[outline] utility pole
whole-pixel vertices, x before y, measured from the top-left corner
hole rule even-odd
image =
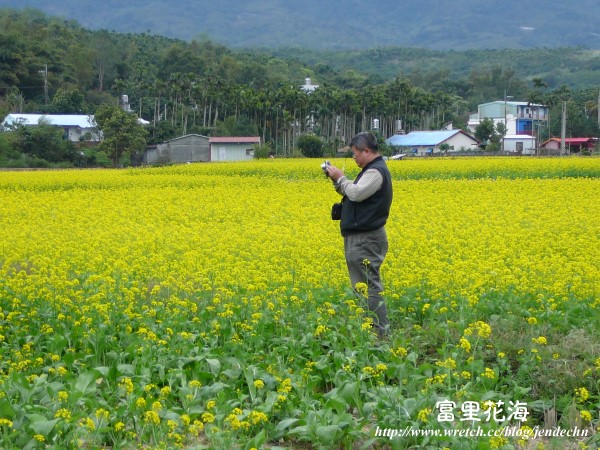
[[[508,90],[505,90],[504,93],[504,134],[502,137],[502,144],[501,149],[504,154],[505,148],[505,143],[506,135],[508,134],[507,117],[507,100],[509,99],[513,100],[513,97],[507,95]],[[509,85],[510,87],[510,82]]]
[[[566,139],[566,101],[562,101],[562,111],[561,132],[561,144],[560,151],[561,155],[565,155],[567,153],[566,151],[566,147],[565,143]]]
[[[39,73],[41,73],[44,77],[44,100],[46,105],[47,105],[49,101],[48,90],[48,68],[46,63],[44,70],[40,70]]]
[[[503,155],[505,151],[505,141],[507,125],[507,90],[505,90],[504,93],[504,135],[502,138],[502,148],[501,148]]]

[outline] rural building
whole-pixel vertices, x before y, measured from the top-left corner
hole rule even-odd
[[[440,146],[446,143],[449,147],[449,152],[455,151],[476,150],[478,145],[478,140],[461,130],[456,129],[454,130],[430,131],[414,131],[404,135],[398,134],[391,137],[386,140],[386,144],[399,149],[403,152],[417,156],[424,156],[442,152]]]
[[[598,138],[592,137],[585,137],[583,138],[565,138],[565,147],[568,151],[568,153],[578,153],[582,151],[594,151],[598,143]],[[560,151],[561,147],[561,138],[552,138],[541,144],[541,147],[545,149],[550,150]]]
[[[260,144],[260,137],[211,137],[195,134],[191,134],[175,138],[160,144],[149,146],[144,153],[143,164],[158,164],[192,162],[227,161],[235,161],[251,159],[254,157],[254,144]]]
[[[100,141],[100,136],[96,129],[96,125],[93,115],[86,115],[34,114],[8,114],[1,125],[4,130],[19,124],[26,126],[37,126],[40,122],[44,122],[50,125],[62,128],[65,134],[65,139],[73,142],[86,141]]]
[[[478,113],[470,116],[468,123],[468,129],[473,133],[483,118],[490,118],[496,123],[505,123],[507,128],[507,135],[525,135],[534,136],[539,128],[546,127],[548,123],[549,109],[547,106],[526,102],[510,101],[496,101],[478,105]]]
[[[196,134],[190,134],[175,138],[160,144],[149,146],[144,153],[143,164],[195,162],[210,161],[209,137]]]
[[[478,112],[470,116],[467,127],[470,132],[474,132],[483,119],[487,118],[492,119],[495,125],[499,123],[505,124],[506,128],[506,135],[504,139],[503,146],[504,151],[526,154],[534,154],[538,143],[538,138],[540,130],[548,127],[549,113],[549,108],[543,105],[517,101],[505,101],[501,100],[478,105]],[[533,139],[533,143],[529,142]]]
[[[504,138],[504,152],[518,154],[531,155],[535,154],[536,150],[536,140],[533,136],[525,135],[513,135],[507,134]]]
[[[102,135],[97,129],[97,125],[95,121],[94,115],[60,114],[28,114],[12,113],[8,114],[0,126],[0,131],[8,129],[15,125],[36,126],[42,122],[64,129],[64,139],[74,142],[97,142],[102,140]],[[145,120],[138,117],[138,123],[145,125],[150,123]]]
[[[260,137],[212,137],[209,139],[210,151],[210,161],[235,161],[253,159],[254,155],[254,145],[260,144]]]

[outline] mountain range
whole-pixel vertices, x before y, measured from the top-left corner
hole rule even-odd
[[[147,33],[185,40],[211,40],[232,48],[268,48],[291,47],[326,50],[344,50],[399,46],[439,50],[552,48],[580,46],[600,50],[600,33],[597,22],[600,12],[600,2],[596,0],[576,0],[570,3],[559,0],[454,0],[450,2],[438,0],[380,0],[374,3],[355,0],[304,0],[295,2],[283,0],[105,0],[101,2],[93,0],[0,0],[0,7],[37,9],[47,14],[75,21],[89,29],[105,29],[120,32]]]

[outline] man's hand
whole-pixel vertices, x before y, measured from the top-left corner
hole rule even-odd
[[[328,166],[326,170],[327,170],[327,175],[335,182],[336,182],[345,175],[343,171],[334,166]]]

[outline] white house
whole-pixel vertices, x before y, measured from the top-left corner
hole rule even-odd
[[[505,123],[507,128],[507,134],[512,135],[533,135],[538,128],[548,125],[549,109],[546,105],[535,104],[519,101],[505,101],[499,100],[478,105],[478,113],[471,115],[468,124],[468,130],[474,132],[478,124],[485,118],[490,118],[496,123]]]
[[[504,138],[504,151],[517,154],[521,154],[530,155],[535,154],[536,144],[536,140],[533,136],[525,135],[513,135],[507,134]]]
[[[235,161],[252,159],[254,156],[254,145],[260,144],[260,137],[256,136],[257,137],[209,137],[210,157],[210,161]]]
[[[535,153],[536,142],[541,129],[548,126],[549,108],[544,105],[518,101],[505,101],[499,100],[478,105],[478,112],[470,116],[468,123],[468,127],[469,131],[474,132],[483,119],[487,118],[492,119],[495,125],[500,123],[505,124],[507,133],[504,139],[503,146],[504,151],[528,154]],[[533,144],[530,142],[533,138]]]
[[[60,127],[64,130],[66,139],[75,142],[82,140],[89,141],[100,141],[100,136],[97,132],[93,115],[75,115],[67,114],[63,115],[55,114],[8,114],[1,125],[2,129],[6,129],[18,124],[29,126],[38,126],[40,122],[44,122],[50,125]]]
[[[4,130],[8,129],[12,126],[19,124],[27,126],[37,126],[42,121],[50,125],[63,128],[65,134],[65,138],[73,142],[83,141],[94,142],[99,142],[102,138],[102,134],[97,130],[94,115],[60,114],[21,114],[14,113],[8,114],[0,126],[0,130]],[[138,123],[142,125],[147,125],[150,123],[142,118],[138,118]]]
[[[457,129],[455,130],[429,131],[414,131],[404,135],[397,134],[387,139],[385,142],[392,147],[401,148],[403,152],[419,156],[423,156],[441,152],[440,146],[447,143],[449,152],[456,151],[477,149],[478,144],[478,140],[461,130]]]

